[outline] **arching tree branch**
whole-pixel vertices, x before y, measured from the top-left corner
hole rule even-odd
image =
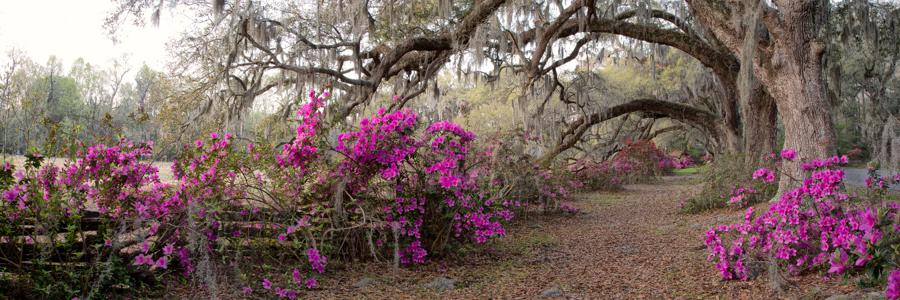
[[[560,136],[555,146],[544,155],[536,160],[539,165],[548,166],[556,156],[578,143],[586,131],[595,125],[622,115],[635,112],[646,112],[670,118],[692,124],[709,132],[714,136],[720,135],[720,117],[712,113],[688,105],[648,98],[634,100],[618,105],[607,108],[599,112],[584,116],[573,122],[569,126]]]

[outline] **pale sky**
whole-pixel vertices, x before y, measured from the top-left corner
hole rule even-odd
[[[167,59],[165,43],[180,31],[170,12],[163,12],[159,28],[148,24],[146,27],[135,27],[128,22],[119,35],[120,42],[115,45],[103,26],[106,16],[114,9],[110,0],[0,0],[0,62],[2,62],[9,50],[15,48],[24,52],[37,63],[44,63],[52,55],[56,55],[68,68],[75,59],[82,57],[91,64],[107,66],[113,59],[128,55],[128,64],[135,68],[146,62],[150,66],[156,69],[163,69]]]

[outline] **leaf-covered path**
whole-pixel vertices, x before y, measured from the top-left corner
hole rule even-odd
[[[322,279],[321,289],[313,293],[313,298],[420,299],[478,299],[541,298],[545,296],[574,299],[697,299],[769,299],[774,297],[768,290],[766,275],[748,282],[723,282],[706,258],[706,250],[702,243],[705,231],[716,224],[741,220],[742,210],[722,210],[700,215],[686,215],[677,213],[679,202],[699,190],[697,180],[690,177],[666,177],[652,184],[631,185],[621,192],[584,194],[574,203],[582,212],[573,216],[534,216],[511,229],[507,237],[497,240],[489,246],[464,251],[460,256],[435,260],[428,264],[394,272],[386,263],[358,263],[335,266],[337,271]],[[776,298],[799,298],[816,299],[853,290],[852,285],[838,279],[824,280],[819,274],[792,278],[788,292]],[[433,282],[442,276],[455,281],[454,288],[447,290],[435,289]]]

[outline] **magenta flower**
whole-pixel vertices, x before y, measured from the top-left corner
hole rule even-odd
[[[155,264],[154,265],[156,268],[167,269],[168,262],[165,256],[163,256],[156,260]]]
[[[392,179],[397,176],[399,172],[398,171],[397,167],[395,164],[383,170],[381,174],[384,179]]]
[[[893,300],[900,298],[900,270],[895,270],[890,273],[888,278],[886,291],[885,292],[885,298]]]
[[[300,272],[299,269],[295,268],[294,268],[292,272],[292,277],[295,283],[300,284],[302,283],[302,277]]]
[[[775,172],[769,169],[765,168],[758,168],[753,174],[752,178],[755,179],[760,179],[767,183],[772,183],[775,179]]]
[[[833,256],[830,262],[830,268],[828,269],[828,273],[833,273],[840,274],[845,271],[847,267],[848,255],[843,249],[839,249],[837,253]]]
[[[306,252],[311,267],[319,273],[323,273],[325,268],[326,262],[326,257],[320,254],[318,250],[314,248],[309,248]]]
[[[314,289],[316,288],[318,284],[316,278],[312,277],[311,277],[306,280],[305,285],[307,289]]]
[[[272,288],[272,283],[269,279],[265,278],[263,278],[262,283],[263,288],[268,290]]]
[[[785,159],[786,160],[793,161],[796,157],[796,151],[793,149],[788,148],[781,151],[781,158]]]
[[[133,265],[140,266],[146,264],[152,264],[152,259],[151,259],[143,254],[138,254],[134,259]]]
[[[450,175],[446,176],[441,176],[440,179],[440,183],[441,187],[447,189],[458,186],[460,182],[460,179],[454,176]]]

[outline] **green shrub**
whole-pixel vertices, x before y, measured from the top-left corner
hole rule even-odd
[[[754,190],[758,192],[743,195],[742,200],[737,206],[743,206],[752,205],[772,198],[778,190],[771,185],[762,185],[750,177],[757,168],[746,163],[746,155],[738,155],[721,155],[707,165],[706,169],[702,174],[703,189],[700,194],[684,202],[681,208],[682,212],[691,213],[696,213],[729,206],[729,200],[735,195],[736,191],[742,188]],[[774,163],[767,161],[761,165],[769,167]]]

